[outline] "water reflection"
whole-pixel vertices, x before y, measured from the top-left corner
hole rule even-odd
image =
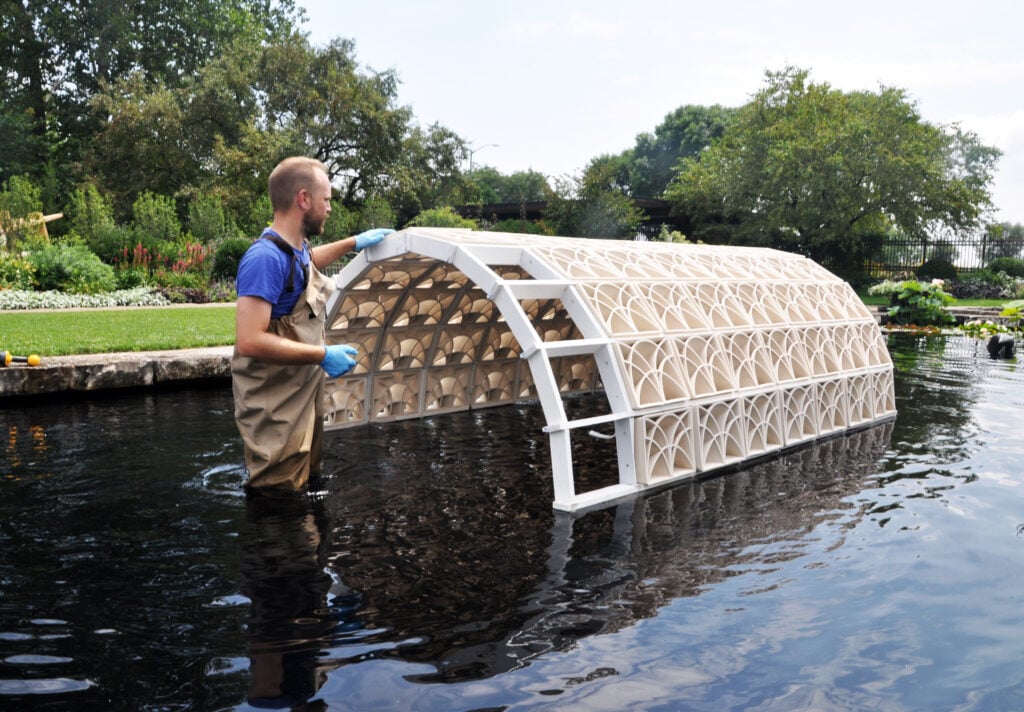
[[[522,667],[545,652],[570,650],[581,638],[621,629],[656,614],[667,601],[700,593],[704,588],[753,567],[764,572],[802,554],[807,534],[830,519],[864,515],[845,499],[858,490],[887,447],[892,423],[834,439],[725,476],[691,483],[579,517],[551,511],[544,470],[522,453],[521,444],[499,436],[475,453],[470,445],[480,437],[473,425],[486,425],[501,433],[501,416],[464,415],[466,422],[432,430],[429,438],[412,438],[413,423],[384,426],[358,450],[368,461],[390,463],[386,468],[341,465],[342,472],[324,481],[308,506],[289,505],[290,525],[274,514],[258,526],[261,542],[273,538],[279,546],[245,547],[253,597],[254,617],[261,621],[257,647],[274,649],[276,671],[289,642],[308,657],[300,666],[308,677],[314,666],[309,641],[332,641],[321,649],[318,662],[325,670],[371,659],[398,659],[432,668],[404,676],[411,682],[452,682],[487,678]],[[342,618],[313,612],[327,597],[331,584],[353,591]],[[464,453],[441,465],[427,453]],[[528,426],[535,415],[525,411],[517,415]],[[352,655],[344,647],[358,643],[361,655]],[[254,659],[254,679],[263,671]]]
[[[261,707],[291,708],[313,696],[322,681],[317,668],[317,655],[329,642],[334,629],[345,625],[345,618],[357,599],[353,594],[345,597],[350,600],[336,601],[338,590],[331,591],[333,582],[324,567],[324,518],[321,503],[303,494],[268,495],[255,493],[246,498],[246,516],[240,534],[240,571],[242,592],[250,599],[250,611],[247,620],[251,680],[248,695],[249,702]]]

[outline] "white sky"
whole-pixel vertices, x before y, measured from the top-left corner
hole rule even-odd
[[[296,0],[307,11],[310,39],[319,46],[341,36],[356,41],[356,60],[367,70],[395,70],[400,80],[399,103],[410,106],[421,127],[438,121],[476,146],[474,165],[491,165],[504,173],[532,169],[553,177],[577,173],[594,157],[631,148],[638,134],[652,131],[670,111],[685,104],[739,106],[764,86],[764,71],[779,71],[790,65],[809,70],[811,80],[845,90],[877,91],[880,85],[904,89],[925,120],[934,124],[959,124],[1002,152],[992,189],[997,221],[1024,222],[1024,4],[1018,0],[895,0],[834,3],[827,0],[725,0],[694,2],[675,0],[360,0]]]

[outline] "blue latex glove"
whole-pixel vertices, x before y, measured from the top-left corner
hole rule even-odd
[[[367,247],[378,244],[388,235],[394,232],[394,229],[379,228],[366,231],[357,235],[355,245],[355,250],[359,251]]]
[[[320,365],[331,378],[335,378],[344,375],[353,369],[357,362],[353,357],[358,354],[358,350],[353,347],[346,345],[325,345],[326,353]]]

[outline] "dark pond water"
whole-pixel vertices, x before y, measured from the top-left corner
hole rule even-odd
[[[326,475],[306,497],[248,499],[241,494],[241,453],[227,390],[161,392],[4,410],[0,481],[0,708],[70,710],[214,710],[264,707],[343,710],[861,710],[1024,710],[1024,467],[1024,372],[1016,361],[990,361],[982,343],[964,337],[892,338],[899,416],[896,422],[819,444],[726,476],[683,485],[576,518],[552,512],[547,443],[536,409],[510,408],[348,431],[330,437]],[[608,478],[606,454],[597,451],[580,468],[598,480]]]

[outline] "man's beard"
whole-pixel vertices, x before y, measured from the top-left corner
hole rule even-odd
[[[314,219],[308,213],[303,216],[302,226],[304,235],[307,239],[322,234],[324,227],[326,217],[319,220]]]

